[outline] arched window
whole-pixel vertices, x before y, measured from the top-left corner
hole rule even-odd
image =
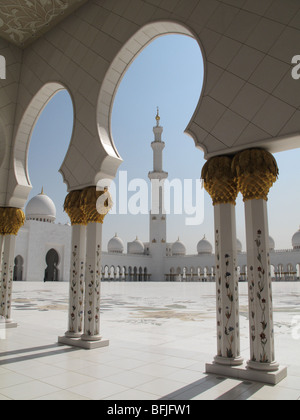
[[[15,258],[14,263],[15,263],[14,268],[14,275],[13,277],[14,281],[23,281],[23,270],[24,260],[22,256],[19,255]]]
[[[58,268],[59,260],[59,256],[56,250],[52,249],[47,253],[46,258],[46,262],[47,266],[45,270],[44,282],[50,282],[59,281],[59,272]]]

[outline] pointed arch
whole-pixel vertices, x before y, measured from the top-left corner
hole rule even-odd
[[[13,150],[13,158],[11,164],[9,176],[7,206],[23,208],[25,203],[32,188],[29,175],[28,166],[28,154],[31,137],[37,121],[45,107],[56,94],[65,89],[69,94],[71,98],[74,111],[74,102],[70,93],[67,87],[58,82],[48,82],[35,94],[24,112],[20,122],[17,128]]]
[[[161,36],[173,34],[185,35],[194,38],[198,43],[204,62],[204,74],[206,74],[205,68],[204,51],[196,34],[190,29],[181,23],[174,21],[157,21],[145,25],[134,34],[122,48],[117,55],[110,66],[106,74],[100,90],[97,109],[97,123],[99,136],[103,147],[107,153],[107,157],[103,161],[99,174],[97,176],[97,182],[108,176],[114,178],[116,175],[118,168],[122,161],[113,139],[111,125],[111,118],[114,101],[120,84],[123,78],[130,66],[137,57],[152,41]],[[189,125],[190,126],[194,116],[200,105],[205,83],[204,81],[198,105]],[[186,131],[194,140],[197,147],[198,145],[197,140],[193,132],[187,128]]]

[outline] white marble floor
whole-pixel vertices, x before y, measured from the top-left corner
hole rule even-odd
[[[67,327],[68,283],[15,283],[13,297],[13,319],[19,324],[17,329],[0,330],[0,400],[68,400],[149,400],[166,399],[181,400],[248,399],[257,400],[300,399],[300,283],[275,283],[273,287],[275,311],[276,357],[281,364],[288,366],[288,378],[275,387],[257,383],[223,378],[204,373],[206,362],[211,362],[216,352],[215,299],[215,284],[197,283],[102,283],[102,336],[110,340],[110,347],[89,351],[57,345],[58,336],[63,335]],[[249,356],[247,310],[247,284],[240,284],[242,354],[247,360]]]

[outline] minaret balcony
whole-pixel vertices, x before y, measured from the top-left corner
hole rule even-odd
[[[149,172],[148,176],[150,180],[154,180],[155,179],[159,180],[163,180],[168,178],[168,173],[163,171],[158,172],[156,171],[152,171],[154,172]]]

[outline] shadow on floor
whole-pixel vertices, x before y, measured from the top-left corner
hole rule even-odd
[[[0,352],[0,366],[5,366],[5,365],[19,362],[42,358],[70,352],[78,351],[78,349],[69,347],[63,347],[58,344],[52,344],[54,345],[49,345],[33,347],[29,348],[21,349],[5,352]],[[52,351],[46,351],[44,350],[57,349]],[[11,356],[15,356],[18,355],[21,355],[17,357],[9,357]],[[27,354],[25,353],[35,353],[34,354]],[[6,357],[8,359],[1,360]],[[38,354],[33,352],[39,352]]]
[[[212,376],[214,375],[209,375],[202,379],[190,384],[167,395],[161,398],[160,400],[189,400],[196,399],[204,393],[208,391],[212,391],[216,388],[216,395],[220,396],[214,398],[213,392],[211,393],[212,399],[219,400],[224,400],[247,399],[253,395],[265,385],[261,384],[244,381],[245,382],[240,382],[236,386],[222,394],[222,390],[218,386],[227,380],[227,378]]]

